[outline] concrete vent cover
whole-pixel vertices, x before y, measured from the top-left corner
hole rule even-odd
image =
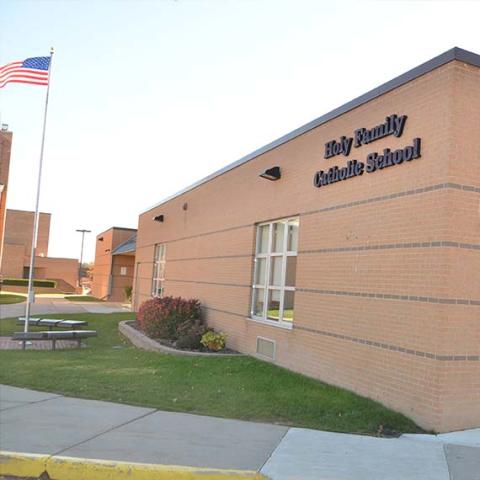
[[[275,341],[271,340],[261,337],[257,337],[257,346],[256,350],[257,354],[270,359],[273,360],[275,359],[275,355],[276,345]]]

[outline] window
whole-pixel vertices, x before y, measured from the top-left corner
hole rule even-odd
[[[163,284],[165,277],[165,258],[166,248],[165,244],[156,244],[154,248],[153,270],[152,283],[152,287],[151,296],[162,296],[163,292]]]
[[[120,275],[123,276],[127,275],[127,267],[123,266],[120,269]]]
[[[291,326],[294,319],[294,304],[299,221],[297,217],[258,225],[257,230],[251,317],[255,319],[262,320],[271,323]]]

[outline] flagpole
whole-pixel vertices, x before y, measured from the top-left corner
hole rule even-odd
[[[38,174],[36,199],[36,203],[33,228],[30,260],[28,284],[27,299],[25,317],[24,332],[27,333],[28,331],[30,317],[31,305],[33,301],[33,282],[36,250],[38,233],[39,215],[39,204],[41,185],[41,181],[44,149],[46,125],[51,77],[52,61],[55,48],[51,47],[50,52],[50,58],[48,80],[47,88],[44,111],[43,128],[40,154]],[[25,349],[26,345],[26,341],[22,341],[22,348]]]

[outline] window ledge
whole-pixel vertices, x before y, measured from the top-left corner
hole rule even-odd
[[[279,322],[272,321],[266,320],[250,317],[246,317],[247,320],[250,321],[263,325],[268,326],[272,326],[278,328],[280,328],[286,330],[292,330],[293,328],[293,323]]]

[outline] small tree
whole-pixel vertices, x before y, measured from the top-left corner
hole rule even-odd
[[[125,297],[127,302],[131,302],[132,298],[133,287],[131,286],[126,286],[124,287],[124,291]]]

